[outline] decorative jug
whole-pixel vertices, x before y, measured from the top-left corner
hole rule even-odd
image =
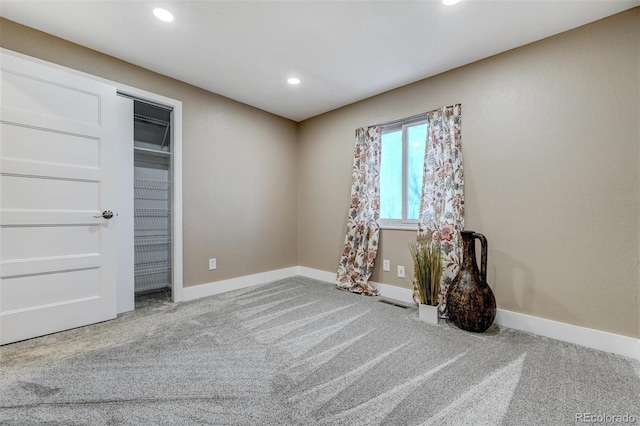
[[[489,328],[495,319],[496,311],[496,302],[493,292],[486,282],[487,260],[487,241],[484,235],[470,231],[461,231],[463,243],[463,256],[460,270],[449,287],[447,294],[447,306],[449,317],[459,328],[473,332],[484,332]],[[475,238],[481,241],[481,271],[478,270],[475,251]]]

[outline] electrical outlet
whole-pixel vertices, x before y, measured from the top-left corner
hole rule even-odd
[[[215,270],[217,267],[217,262],[216,258],[212,258],[210,259],[209,260],[209,270]]]
[[[401,265],[398,265],[397,268],[397,277],[401,278],[405,278],[405,267]]]
[[[386,259],[383,259],[383,271],[390,271],[390,260]]]

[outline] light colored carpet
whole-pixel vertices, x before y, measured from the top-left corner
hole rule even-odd
[[[201,424],[248,425],[541,425],[581,424],[576,415],[630,416],[640,424],[640,368],[634,360],[496,326],[481,335],[464,332],[447,323],[434,326],[418,322],[416,308],[404,309],[379,302],[379,298],[365,297],[338,290],[333,285],[299,276],[261,286],[178,304],[158,302],[116,320],[0,347],[0,424],[97,425]]]

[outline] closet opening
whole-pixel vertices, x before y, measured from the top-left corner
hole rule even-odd
[[[134,291],[136,308],[156,302],[172,299],[172,168],[172,109],[145,101],[134,99],[134,262]]]

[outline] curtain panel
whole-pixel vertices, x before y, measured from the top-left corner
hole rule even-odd
[[[380,192],[380,184],[379,180],[381,151],[381,137],[382,131],[380,126],[356,129],[356,135],[352,176],[352,184],[348,219],[344,247],[339,263],[337,275],[337,287],[357,293],[374,296],[379,293],[369,283],[378,249],[379,236]]]
[[[446,308],[446,298],[448,287],[459,271],[462,253],[461,232],[464,228],[464,185],[463,162],[461,146],[461,105],[458,104],[429,112],[428,117],[427,141],[425,153],[423,186],[418,228],[418,240],[432,241],[441,246],[443,261],[443,276],[439,298],[441,312]]]

